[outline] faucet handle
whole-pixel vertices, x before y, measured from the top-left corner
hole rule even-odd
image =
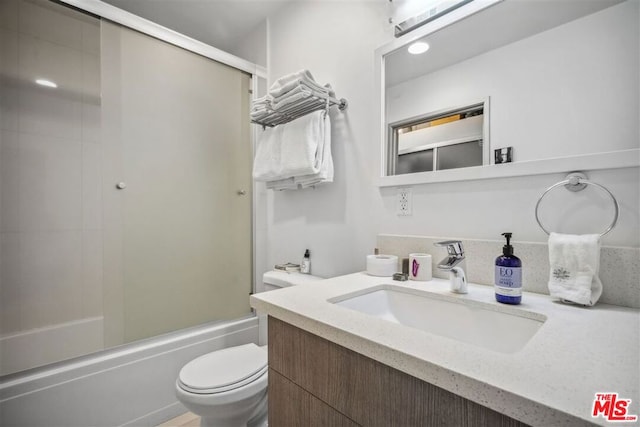
[[[447,251],[450,256],[463,257],[464,255],[464,250],[463,246],[462,241],[458,240],[450,240],[444,241],[434,243],[434,246],[442,247],[446,247]]]

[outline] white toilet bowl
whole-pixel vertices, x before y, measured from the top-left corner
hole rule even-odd
[[[267,415],[267,352],[265,347],[259,347],[254,344],[247,344],[210,353],[193,360],[183,367],[176,382],[176,395],[179,401],[192,412],[201,417],[201,427],[243,427],[249,425],[257,427],[266,425]]]
[[[260,347],[252,343],[240,346],[228,348],[203,355],[186,364],[182,369],[176,382],[176,396],[185,407],[195,414],[201,416],[201,427],[264,427],[267,423],[267,345]],[[265,291],[296,285],[302,285],[319,280],[321,278],[305,274],[272,271],[264,274],[263,279]],[[266,344],[267,332],[265,315],[259,315],[260,330],[259,337],[260,344]]]

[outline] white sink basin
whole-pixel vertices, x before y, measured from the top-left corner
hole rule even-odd
[[[546,319],[544,315],[510,307],[501,307],[491,304],[430,293],[408,288],[399,288],[393,285],[383,285],[369,289],[364,293],[346,295],[329,300],[331,303],[385,320],[503,353],[513,353],[521,350],[537,332]]]

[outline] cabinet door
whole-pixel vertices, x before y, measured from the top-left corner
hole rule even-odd
[[[526,427],[523,423],[450,392],[277,319],[269,317],[269,400],[270,426],[294,426],[301,425],[338,426],[365,425],[369,427],[412,426],[463,427]]]
[[[273,370],[269,370],[269,419],[268,423],[270,427],[308,426],[313,427],[355,427],[359,425],[350,419]]]

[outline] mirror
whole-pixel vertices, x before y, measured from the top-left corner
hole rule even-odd
[[[546,1],[491,0],[472,2],[376,50],[380,92],[381,186],[388,186],[558,172],[577,169],[594,169],[638,166],[640,131],[638,127],[640,82],[639,3],[634,0],[621,1],[597,0],[586,2],[563,0]],[[455,116],[457,111],[478,104],[478,100],[483,100],[480,146],[451,144],[460,136],[454,132],[434,140],[426,133],[441,134],[444,127],[460,127],[472,117],[433,127],[429,124],[447,116]],[[407,48],[416,42],[428,43],[430,49],[419,55],[409,53]],[[437,152],[439,148],[442,162],[450,166],[438,167]]]

